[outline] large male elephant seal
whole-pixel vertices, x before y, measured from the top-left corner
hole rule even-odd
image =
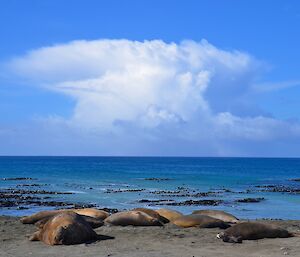
[[[190,215],[185,215],[177,219],[173,220],[173,223],[178,226],[181,227],[186,228],[190,227],[209,228],[216,228],[216,227],[224,229],[229,227],[230,225],[221,220],[213,218],[208,216],[196,214],[192,214]]]
[[[109,216],[110,215],[106,212],[102,210],[95,209],[89,208],[86,208],[82,209],[62,209],[58,210],[42,211],[26,217],[21,218],[21,222],[24,224],[33,224],[43,219],[48,218],[48,219],[59,213],[70,211],[76,212],[78,214],[95,218],[103,220]]]
[[[49,245],[58,245],[62,244],[67,245],[84,243],[99,238],[95,232],[89,224],[79,215],[71,211],[69,212],[62,212],[57,214],[48,220],[39,231],[35,232],[30,239],[32,241],[42,241]]]
[[[193,214],[197,214],[209,216],[223,221],[225,222],[232,223],[238,223],[239,221],[240,220],[236,217],[226,212],[217,210],[197,210],[193,212]]]
[[[112,225],[129,226],[127,225],[140,226],[162,226],[162,224],[157,218],[153,218],[153,217],[144,212],[138,211],[127,211],[123,212],[120,212],[113,214],[104,220],[104,222]]]
[[[155,211],[161,216],[167,219],[171,222],[176,219],[181,217],[182,215],[183,217],[183,214],[177,211],[169,209],[167,209],[161,208],[163,209],[159,209]]]
[[[253,240],[267,238],[285,238],[295,236],[294,234],[289,232],[286,230],[270,224],[266,224],[255,222],[244,222],[235,225],[227,229],[223,232],[218,234],[217,237],[223,239],[224,242],[237,243],[242,243],[242,240]]]
[[[162,216],[157,212],[154,210],[147,208],[134,208],[133,211],[140,211],[145,213],[151,216],[152,217],[157,219],[163,223],[168,223],[169,221],[169,220]]]

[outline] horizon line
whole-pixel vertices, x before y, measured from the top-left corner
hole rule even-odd
[[[165,155],[161,156],[157,155],[143,155],[145,156],[139,155],[0,155],[0,158],[11,157],[34,157],[59,158],[57,157],[66,158],[204,158],[224,158],[231,159],[229,158],[236,159],[300,159],[300,156],[247,156],[187,156]]]

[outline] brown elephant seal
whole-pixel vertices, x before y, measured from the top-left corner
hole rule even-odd
[[[103,220],[94,218],[89,216],[81,215],[80,216],[93,228],[97,228],[104,225],[104,221]],[[56,215],[52,215],[54,216],[44,218],[36,222],[35,224],[38,228],[42,228],[48,221],[50,219]]]
[[[181,217],[182,215],[183,217],[183,214],[177,211],[169,209],[167,209],[161,208],[163,209],[159,209],[155,211],[161,216],[167,219],[171,222],[176,219]]]
[[[24,224],[33,224],[43,219],[48,218],[48,219],[59,213],[70,211],[76,212],[76,213],[81,215],[93,217],[94,218],[103,220],[109,216],[109,213],[105,212],[105,211],[89,208],[86,208],[82,209],[62,209],[58,210],[42,211],[26,217],[21,218],[20,222],[21,221]]]
[[[105,223],[113,225],[126,226],[130,225],[137,226],[162,226],[162,223],[156,218],[154,218],[146,213],[141,211],[126,211],[124,212],[120,212],[113,214],[104,220]]]
[[[34,233],[30,240],[33,241],[42,241],[49,245],[67,245],[84,243],[99,238],[95,232],[89,224],[79,215],[71,211],[69,212],[65,212],[59,213],[49,219],[43,226],[40,230]]]
[[[218,234],[217,237],[222,239],[224,242],[237,243],[242,243],[242,240],[253,240],[267,238],[285,238],[295,236],[294,234],[289,232],[286,230],[270,224],[266,224],[255,222],[244,222],[235,225],[227,229],[223,232]]]
[[[57,214],[62,212],[64,210],[53,210],[49,211],[42,211],[29,216],[24,217],[19,220],[24,224],[34,224],[40,220],[47,218],[49,219],[50,218]]]
[[[145,213],[151,216],[152,217],[157,219],[163,223],[168,223],[169,221],[169,220],[162,216],[157,212],[154,210],[147,208],[134,208],[133,211],[140,211]]]
[[[192,214],[197,214],[209,216],[223,221],[225,222],[232,223],[238,223],[240,222],[238,218],[234,216],[229,213],[223,211],[217,210],[197,210],[192,212],[194,213]]]
[[[221,220],[213,218],[208,216],[196,214],[192,214],[190,215],[185,215],[177,219],[173,220],[173,223],[178,226],[180,227],[187,228],[191,227],[208,228],[216,228],[216,227],[224,229],[230,227],[227,223]]]
[[[109,213],[105,211],[93,208],[85,208],[81,209],[74,209],[73,211],[77,213],[78,214],[95,218],[95,219],[99,219],[103,220],[107,218],[109,215]]]

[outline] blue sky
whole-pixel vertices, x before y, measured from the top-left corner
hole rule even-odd
[[[132,155],[191,155],[298,156],[300,151],[296,144],[300,139],[298,132],[300,113],[300,49],[300,1],[267,0],[261,1],[216,0],[208,1],[145,1],[122,0],[99,1],[59,0],[27,1],[2,0],[0,4],[0,130],[3,142],[0,146],[0,154],[29,154]],[[72,41],[85,40],[78,47],[87,52],[91,42],[99,42],[100,48],[111,52],[111,42],[102,43],[103,39],[115,40],[125,39],[130,48],[135,47],[133,41],[158,40],[167,45],[160,47],[150,45],[160,54],[173,43],[179,48],[178,52],[184,52],[185,46],[181,46],[181,41],[190,40],[202,46],[199,56],[207,54],[213,46],[216,52],[213,58],[196,71],[209,71],[208,89],[194,104],[202,101],[207,104],[211,114],[210,120],[219,121],[222,114],[229,113],[234,116],[229,119],[245,124],[250,117],[252,126],[261,116],[281,124],[272,126],[270,133],[283,130],[278,137],[277,132],[270,138],[261,138],[261,132],[250,135],[239,127],[230,137],[216,140],[213,147],[206,151],[201,146],[209,143],[202,140],[200,134],[207,133],[202,122],[194,120],[204,107],[201,105],[192,116],[186,102],[177,107],[181,110],[187,108],[185,112],[181,113],[157,100],[162,91],[149,90],[146,94],[153,94],[155,99],[146,106],[142,106],[134,100],[128,101],[126,106],[113,100],[107,106],[114,104],[120,108],[113,111],[119,114],[112,120],[101,123],[95,121],[99,118],[105,120],[100,111],[104,105],[93,105],[92,101],[103,101],[93,98],[100,95],[74,95],[74,91],[65,91],[61,86],[70,81],[82,89],[82,84],[78,80],[99,79],[104,72],[115,72],[118,59],[110,67],[105,67],[106,59],[95,60],[95,66],[89,66],[90,62],[86,53],[82,63],[77,60],[76,69],[68,72],[82,74],[74,77],[64,74],[48,65],[43,73],[32,64],[42,66],[50,60],[55,62],[66,53],[73,54]],[[169,66],[174,67],[176,74],[180,74],[179,67],[184,67],[185,72],[196,69],[187,59],[169,63],[162,59],[158,66],[163,69]],[[147,121],[147,127],[137,117],[143,113],[133,112],[120,113],[130,105],[134,105],[155,117],[159,117],[159,121]],[[238,58],[245,58],[233,56],[235,51],[239,51],[249,58],[243,70],[239,69]],[[175,142],[170,145],[162,140],[169,133],[166,127],[175,128],[178,124],[178,131],[170,140]],[[231,54],[230,64],[226,62],[226,67],[218,68],[220,60],[224,57],[221,51]],[[140,138],[134,142],[122,134],[130,128]],[[99,74],[84,70],[87,66],[92,70],[97,69],[98,61],[104,67]],[[112,148],[122,146],[132,141],[133,146],[123,151],[117,151]],[[227,80],[227,76],[238,77],[238,86],[232,86]],[[56,56],[49,52],[56,45],[62,45],[60,54]],[[111,148],[107,147],[110,142],[101,143],[107,138],[107,133],[113,133]],[[206,126],[215,128],[220,133],[225,128],[205,122]],[[120,51],[127,51],[122,42],[115,46]],[[64,137],[65,133],[82,139],[75,144],[72,136]],[[73,67],[70,59],[61,69]],[[135,94],[135,89],[130,88],[124,92],[132,92],[128,99]],[[58,138],[56,143],[45,146],[54,137]],[[127,64],[127,59],[123,56],[121,62],[124,68]],[[143,45],[134,51],[142,51],[149,46]],[[90,116],[89,120],[79,119],[79,115]],[[179,126],[178,121],[188,124],[189,128]],[[182,138],[178,136],[184,130],[187,136]],[[202,39],[207,40],[209,46],[203,46]],[[115,124],[122,124],[120,130],[120,126],[115,133]],[[44,54],[41,49],[46,47],[50,50]],[[219,70],[219,75],[211,75],[215,70]],[[272,148],[282,148],[284,153],[275,150]],[[36,55],[30,57],[30,51],[35,51]],[[162,143],[168,146],[159,150]],[[166,83],[176,83],[169,78]],[[170,88],[170,95],[177,89]],[[98,88],[97,80],[92,87]],[[227,70],[233,65],[236,70]],[[107,54],[106,58],[117,58]],[[125,95],[119,90],[120,98]],[[215,86],[223,83],[226,87]],[[136,83],[129,79],[127,83]],[[280,144],[275,146],[272,140]],[[174,148],[183,149],[176,152]],[[230,99],[241,99],[235,102]],[[193,133],[199,129],[201,133]],[[111,126],[103,125],[110,122]],[[153,61],[149,59],[147,65]],[[171,117],[173,124],[169,124]],[[160,84],[156,87],[164,87]],[[171,60],[173,55],[168,56]]]

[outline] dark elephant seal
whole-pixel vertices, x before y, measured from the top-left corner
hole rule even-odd
[[[267,238],[285,238],[294,236],[294,234],[289,232],[286,230],[270,224],[266,224],[255,222],[244,222],[235,225],[227,229],[223,232],[218,234],[217,237],[223,239],[224,242],[237,243],[242,243],[242,240],[253,240]]]
[[[193,212],[193,214],[197,214],[209,216],[223,221],[225,222],[232,223],[239,223],[239,219],[231,214],[223,211],[215,210],[197,210]]]
[[[71,211],[69,212],[65,212],[59,213],[48,220],[39,231],[35,232],[30,239],[32,241],[42,241],[49,245],[68,245],[84,243],[99,238],[95,232],[89,224],[79,215]]]
[[[140,211],[145,213],[151,216],[152,217],[157,219],[163,223],[168,223],[169,221],[169,220],[162,216],[157,212],[154,210],[147,208],[134,208],[133,211]]]
[[[101,210],[89,208],[86,208],[82,209],[62,209],[58,210],[42,211],[26,217],[22,217],[20,221],[24,224],[33,224],[41,220],[46,218],[48,219],[59,213],[65,212],[72,211],[78,214],[95,218],[96,219],[103,220],[109,216],[109,213],[106,212]]]
[[[208,216],[196,214],[192,214],[190,215],[185,215],[177,219],[173,220],[173,223],[178,226],[181,227],[186,228],[191,227],[210,228],[216,228],[216,227],[224,229],[229,227],[231,225],[229,225],[225,222],[221,220],[213,218]]]
[[[127,225],[140,226],[162,226],[162,224],[157,218],[153,218],[153,217],[144,212],[138,211],[127,211],[123,212],[120,212],[113,214],[104,220],[104,222],[112,225],[129,226]]]
[[[155,211],[161,216],[167,219],[171,222],[176,219],[177,219],[184,215],[183,214],[177,211],[169,209],[167,209],[161,208],[163,209],[159,209]]]

